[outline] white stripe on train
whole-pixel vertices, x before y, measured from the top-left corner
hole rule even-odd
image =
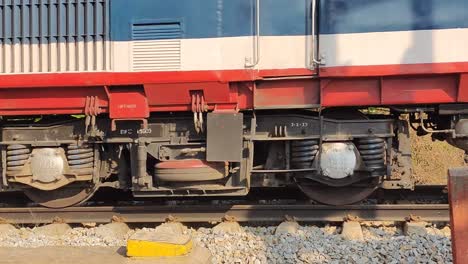
[[[325,35],[320,35],[320,55],[324,55],[325,67],[382,65],[409,64],[460,62],[468,62],[468,29],[447,29],[443,30],[433,30],[411,31]],[[245,65],[245,58],[253,57],[253,39],[248,37],[236,37],[232,38],[200,39],[190,39],[182,40],[181,69],[185,71],[202,70],[218,70],[243,69]],[[288,36],[272,37],[261,37],[260,44],[260,52],[259,69],[276,69],[307,68],[310,64],[310,56],[312,51],[311,38],[303,36]],[[130,71],[131,55],[127,56],[119,56],[114,62],[115,71]],[[130,50],[131,43],[115,43],[117,54],[131,54]]]
[[[326,63],[323,67],[413,64],[464,62],[468,62],[468,29],[445,29],[443,30],[433,30],[390,32],[325,35],[320,35],[320,54],[323,55]],[[132,42],[111,42],[105,56],[101,52],[106,45],[98,47],[87,47],[88,53],[84,56],[85,46],[82,42],[79,46],[81,49],[68,51],[71,55],[67,61],[66,44],[54,44],[51,48],[60,47],[61,56],[52,53],[51,65],[47,65],[48,47],[45,45],[41,46],[17,45],[13,49],[7,45],[4,52],[0,52],[0,73],[49,73],[87,71],[135,72],[142,69],[133,65],[134,60]],[[161,58],[172,57],[168,60],[163,59],[159,62],[149,62],[144,70],[153,71],[183,71],[228,70],[244,69],[247,61],[253,61],[255,40],[251,37],[232,37],[228,38],[196,39],[180,39],[180,58],[178,63],[174,63],[174,52],[169,50],[155,50],[153,56]],[[269,36],[260,38],[259,63],[256,68],[261,70],[280,69],[299,69],[309,67],[312,48],[310,36]],[[151,52],[151,44],[159,41],[152,41],[147,43]],[[97,54],[100,58],[94,61],[93,54]],[[167,62],[170,67],[159,67]],[[156,69],[151,69],[151,65],[157,65]],[[96,61],[96,67],[92,67]]]

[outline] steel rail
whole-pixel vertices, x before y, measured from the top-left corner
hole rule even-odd
[[[167,206],[161,205],[135,206],[74,207],[61,209],[33,208],[0,208],[0,217],[3,222],[18,224],[42,224],[51,223],[59,219],[67,223],[83,223],[87,222],[104,223],[110,222],[113,217],[117,217],[128,223],[139,223],[164,222],[170,216],[175,217],[178,221],[197,223],[221,221],[227,215],[234,218],[240,222],[258,221],[265,222],[276,222],[283,221],[286,216],[292,217],[301,222],[318,222],[322,221],[339,222],[350,216],[356,217],[363,220],[384,221],[404,221],[411,216],[415,216],[429,222],[444,222],[449,221],[449,206],[445,204],[365,205],[355,205],[334,207],[330,206],[303,204],[293,205],[175,205]]]

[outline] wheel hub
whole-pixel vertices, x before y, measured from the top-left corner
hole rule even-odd
[[[358,159],[354,145],[351,143],[325,143],[322,145],[322,149],[320,153],[320,166],[323,176],[338,180],[343,179],[354,174],[354,170],[358,167]]]
[[[59,180],[63,177],[65,163],[63,149],[61,148],[56,149],[48,148],[40,148],[38,149],[34,149],[31,155],[31,169],[33,181],[38,181],[42,183],[51,183]]]

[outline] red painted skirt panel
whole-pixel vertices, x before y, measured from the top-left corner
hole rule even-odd
[[[300,80],[290,80],[268,81],[258,82],[254,91],[253,97],[255,108],[261,109],[278,108],[309,108],[318,106],[320,103],[320,83],[318,79],[305,79]]]
[[[320,68],[319,75],[323,77],[341,77],[378,76],[407,75],[434,74],[460,73],[464,72],[468,72],[468,62],[454,62],[450,63],[435,63],[413,64],[380,65],[364,66],[350,66],[328,67]]]
[[[449,75],[404,76],[354,78],[329,78],[321,80],[322,106],[347,106],[370,105],[390,105],[413,104],[429,104],[444,103],[467,102],[468,97],[459,97],[458,94],[467,94],[468,90],[468,82],[461,86],[459,81],[462,75],[454,74]]]
[[[110,113],[112,118],[146,118],[150,112],[173,111],[192,111],[193,94],[200,95],[207,110],[277,109],[345,106],[366,106],[468,102],[468,73],[445,73],[390,75],[372,76],[352,76],[363,68],[351,69],[348,76],[313,76],[308,69],[297,69],[262,71],[244,70],[201,72],[143,73],[99,73],[67,74],[5,75],[0,76],[0,115],[72,114],[82,114],[86,112],[86,103],[89,97],[96,98],[96,105],[101,113]],[[431,70],[462,70],[462,66],[457,64],[443,68],[441,64],[433,66]],[[398,67],[400,73],[407,65]],[[302,77],[298,78],[270,78],[279,77]]]
[[[16,115],[39,114],[51,114],[84,113],[86,104],[86,98],[90,96],[96,96],[98,99],[98,105],[102,108],[106,109],[109,105],[108,97],[103,87],[70,88],[60,87],[54,88],[37,88],[15,89],[0,89],[0,115]]]

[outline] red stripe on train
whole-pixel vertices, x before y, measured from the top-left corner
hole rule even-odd
[[[160,72],[97,72],[67,73],[9,74],[0,75],[0,88],[44,87],[97,86],[156,84],[161,83],[213,82],[229,82],[248,81],[271,77],[305,76],[314,74],[314,72],[305,68],[298,68],[296,69],[277,69],[255,70],[248,69],[230,70],[206,71],[182,71]],[[329,67],[321,67],[319,74],[322,77],[347,77],[370,76],[406,75],[421,74],[436,74],[468,72],[468,62],[461,62],[459,63],[419,64],[403,65],[359,66]]]
[[[12,74],[0,75],[0,88],[20,88],[43,87],[79,87],[102,86],[136,85],[166,83],[182,83],[205,82],[228,82],[251,81],[268,77],[278,77],[304,75],[312,75],[315,73],[308,69],[281,69],[263,70],[242,69],[238,70],[197,71],[146,72],[98,72],[64,73]]]

